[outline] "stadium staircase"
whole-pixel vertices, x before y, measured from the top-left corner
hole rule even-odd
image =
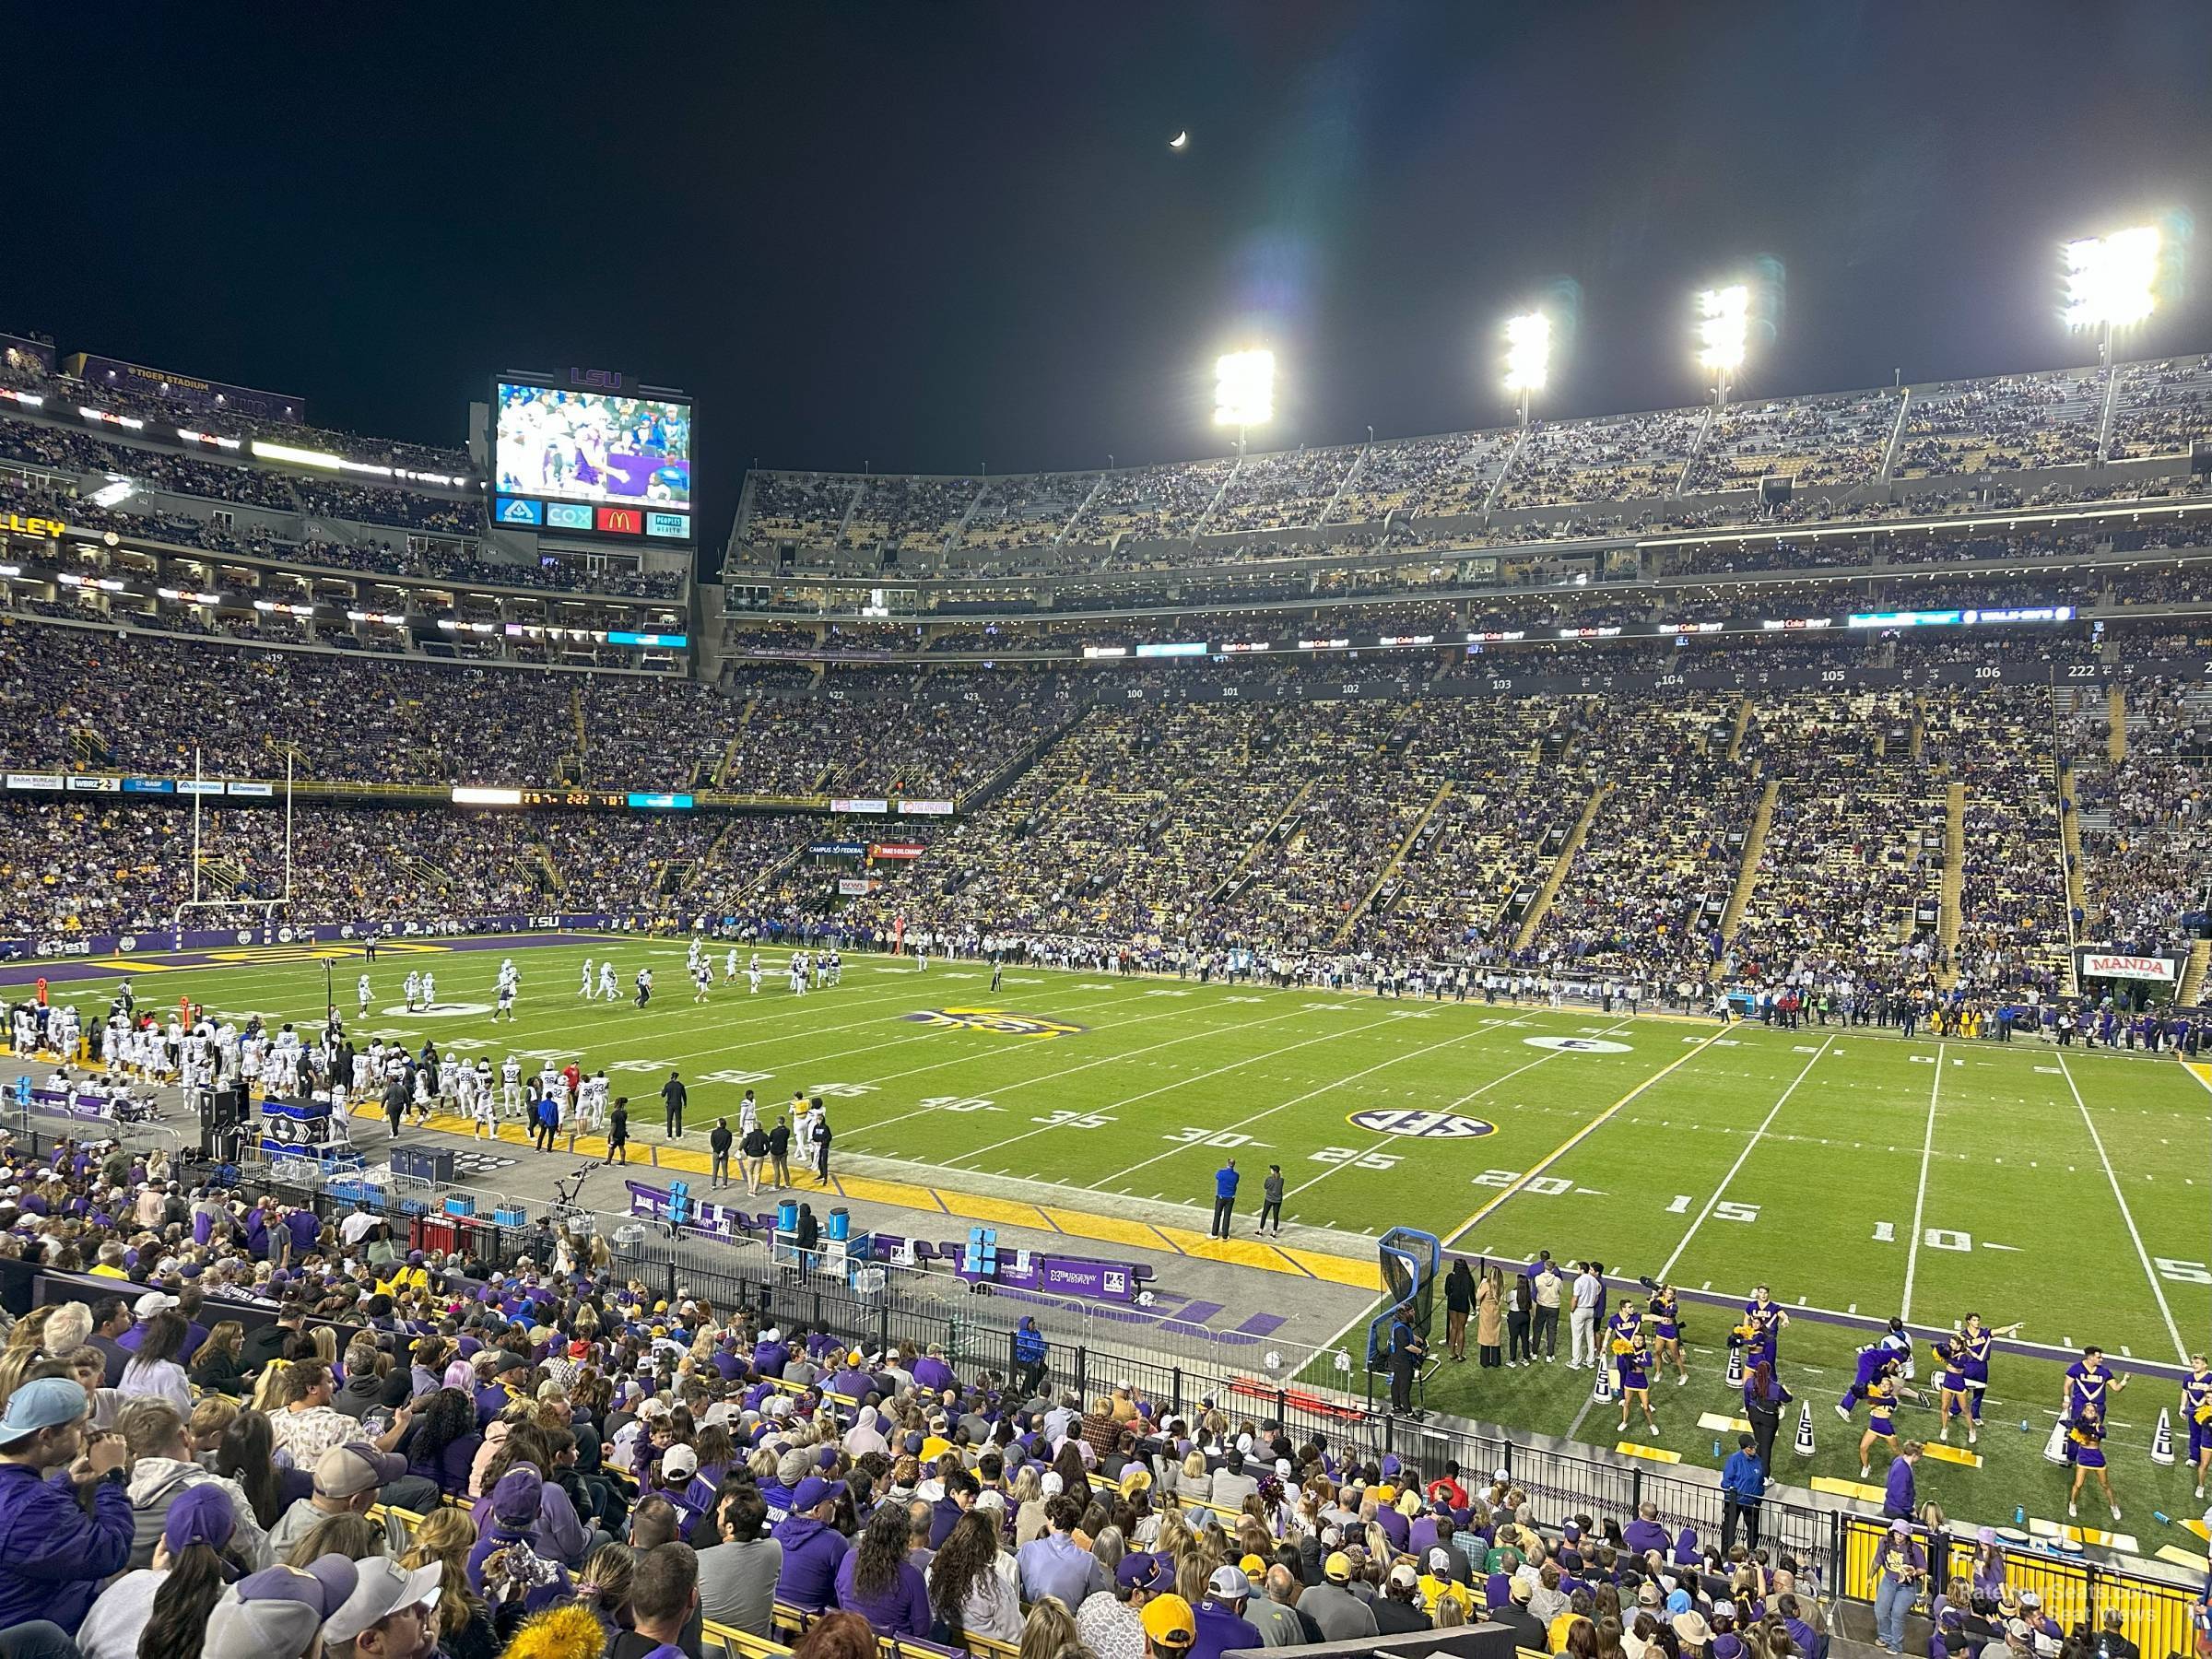
[[[830,547],[840,548],[844,547],[846,535],[859,502],[867,488],[870,479],[865,478],[854,483],[846,503],[836,531],[830,541]]]
[[[1732,765],[1740,761],[1742,747],[1752,718],[1753,711],[1751,698],[1744,697],[1739,701],[1725,757]]]
[[[526,851],[517,854],[512,862],[512,866],[526,880],[535,887],[550,894],[558,894],[563,890],[565,885],[549,849],[541,841],[534,841]]]
[[[2128,750],[2128,712],[2124,688],[2116,681],[2108,688],[2108,717],[2107,759],[2115,765],[2126,760]]]
[[[1240,454],[1227,474],[1205,510],[1189,533],[1189,539],[1194,542],[1206,532],[1206,528],[1218,510],[1222,502],[1247,464],[1247,457]]]
[[[1557,856],[1539,890],[1523,916],[1514,942],[1514,949],[1525,949],[1531,943],[1539,925],[1564,880],[1597,812],[1614,786],[1609,782],[1600,782],[1591,794]]]
[[[1442,802],[1453,793],[1454,784],[1446,781],[1437,791],[1397,845],[1389,860],[1358,903],[1349,911],[1343,924],[1332,937],[1330,944],[1332,949],[1341,946],[1359,920],[1375,901],[1377,895],[1400,870],[1420,834]]]
[[[671,896],[680,893],[690,885],[697,865],[694,860],[669,860],[661,869],[655,890],[663,896]]]
[[[1755,888],[1778,796],[1780,782],[1778,779],[1766,782],[1745,841],[1738,870],[1721,924],[1720,935],[1724,941],[1734,938]]]
[[[395,854],[392,862],[404,875],[426,887],[442,890],[451,888],[453,884],[452,875],[427,860],[405,854]]]
[[[1963,782],[1954,782],[1947,785],[1945,863],[1941,887],[1940,941],[1943,962],[1952,964],[1962,925],[1962,900],[1964,872],[1964,819],[1966,787]],[[1955,966],[1947,968],[1947,985],[1956,974]]]
[[[1876,479],[1886,484],[1891,479],[1898,454],[1901,445],[1902,434],[1912,394],[1911,387],[1905,387]]]
[[[88,727],[77,727],[69,733],[69,744],[72,756],[78,769],[89,769],[107,764],[109,750],[105,741]]]
[[[1677,498],[1686,494],[1688,477],[1718,420],[1718,406],[1709,406],[1703,410],[1697,430],[1688,445],[1686,459],[1669,495]]]
[[[1505,486],[1526,446],[1531,428],[1525,425],[1520,429],[1506,460],[1485,500],[1483,511],[1487,513],[1494,508]]]
[[[287,759],[290,760],[290,775],[296,779],[312,779],[314,772],[309,755],[296,743],[285,742],[265,734],[262,742],[271,757],[272,776],[285,776]]]
[[[2069,947],[2080,946],[2079,919],[2087,915],[2081,835],[2072,769],[2062,758],[2054,758],[2053,763],[2061,832],[2062,871],[2065,899]],[[2069,994],[2079,994],[2073,951],[2070,947],[2063,963],[2057,965]]]
[[[1102,470],[1094,481],[1093,485],[1053,540],[1054,547],[1065,545],[1070,535],[1086,512],[1093,506],[1106,481],[1106,475]]]
[[[203,853],[199,857],[198,865],[204,883],[217,891],[234,893],[246,891],[250,886],[249,871],[233,858]]]
[[[964,508],[960,516],[947,534],[938,552],[940,558],[959,549],[976,512],[989,493],[990,482],[987,477],[979,486]]]
[[[1339,481],[1318,518],[1317,526],[1326,526],[1343,495],[1364,469],[1371,453],[1373,445],[1371,441],[1362,447],[1345,475]]]
[[[1285,826],[1303,811],[1314,789],[1314,783],[1309,781],[1301,786],[1281,811],[1274,816],[1254,838],[1231,870],[1228,872],[1208,896],[1210,901],[1218,902],[1236,888],[1252,865],[1265,850],[1276,843]]]
[[[2192,942],[2189,959],[2184,968],[2176,996],[2177,1006],[2183,1007],[2194,1006],[2204,981],[2208,961],[2212,961],[2212,940],[2200,939]]]

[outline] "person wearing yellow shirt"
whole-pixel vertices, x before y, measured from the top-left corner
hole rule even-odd
[[[1454,1550],[1445,1546],[1433,1546],[1423,1556],[1418,1585],[1424,1608],[1432,1616],[1441,1600],[1448,1597],[1457,1602],[1471,1623],[1476,1610],[1471,1588],[1453,1579]]]

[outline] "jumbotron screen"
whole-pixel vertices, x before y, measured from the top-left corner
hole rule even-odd
[[[495,383],[494,523],[516,527],[631,540],[692,542],[692,406],[687,402],[500,380]]]

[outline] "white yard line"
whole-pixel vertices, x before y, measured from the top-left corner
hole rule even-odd
[[[2114,1170],[2062,1050],[2059,1053],[2059,1068],[2081,1114],[2151,1288],[2178,1358],[2185,1363],[2191,1352],[2181,1336],[2168,1302]]]
[[[1438,1110],[1449,1112],[1470,1102],[1488,1091],[1526,1072],[1575,1050],[1552,1050],[1477,1087]],[[1312,1179],[1286,1192],[1286,1201],[1347,1168],[1355,1167],[1358,1161],[1356,1158],[1332,1166]],[[1386,1148],[1405,1137],[1393,1135],[1382,1137],[1359,1153],[1362,1157]],[[1622,1020],[1605,1030],[1604,1036],[1625,1029],[1630,1022]]]
[[[1716,1206],[1785,1105],[1834,1041],[1832,1035],[1825,1041],[1781,1095],[1691,1223],[1678,1244],[1655,1275],[1662,1284],[1669,1282],[1670,1274]]]
[[[1939,1041],[1917,1185],[1901,1302],[1900,1315],[1907,1323],[1911,1322],[1918,1251],[1922,1240],[1926,1189],[1946,1051],[1944,1044]]]
[[[1359,1026],[1341,1028],[1239,1060],[1230,1062],[1187,1077],[1181,1077],[1146,1090],[1112,1100],[1092,1109],[1094,1114],[1101,1114],[1250,1065],[1260,1064],[1302,1048],[1368,1031],[1386,1022],[1371,1021]],[[955,1167],[967,1160],[1039,1135],[1050,1133],[1061,1125],[1044,1124],[947,1159],[947,1167]],[[1252,1023],[1255,1027],[1290,1017],[1288,1013]],[[1145,1165],[1139,1164],[1119,1173],[1124,1175]]]
[[[1125,1062],[1136,1056],[1185,1042],[1230,1035],[1277,1022],[1292,1017],[1292,1011],[1278,1015],[1187,1033],[1134,1049],[1119,1051],[1077,1065],[1051,1071],[1035,1077],[998,1086],[999,1092],[1057,1080],[1098,1066]],[[852,1132],[856,1135],[865,1135],[906,1119],[936,1112],[935,1107],[923,1107],[866,1124]],[[1000,1142],[955,1156],[972,1157],[992,1149]],[[938,1064],[949,1065],[970,1061],[973,1056],[960,1055]],[[1148,1016],[1145,1018],[1162,1018],[1166,1016]],[[1183,1079],[1172,1087],[1194,1079]]]
[[[1377,1063],[1251,1114],[1226,1126],[1226,1132],[1237,1131],[1304,1101],[1338,1089],[1373,1073],[1465,1041],[1482,1033],[1471,1030]],[[1203,1148],[1203,1143],[1179,1143],[1167,1150],[1088,1184],[1093,1191],[1182,1152]],[[1379,1021],[1328,1035],[1334,1037],[1371,1030],[1387,1021]],[[1328,1037],[1308,1041],[1328,1041]],[[1303,1042],[1289,1047],[1304,1047]]]

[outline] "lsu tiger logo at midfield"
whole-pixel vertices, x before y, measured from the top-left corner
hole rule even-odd
[[[902,1017],[909,1022],[921,1023],[943,1029],[958,1029],[988,1031],[1005,1035],[1047,1039],[1082,1032],[1088,1028],[1075,1023],[987,1007],[949,1007],[917,1011]]]

